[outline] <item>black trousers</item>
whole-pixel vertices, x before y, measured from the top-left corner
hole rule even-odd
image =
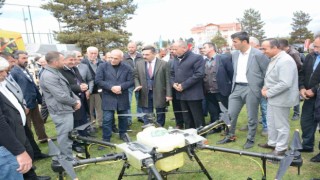
[[[220,116],[221,110],[219,104],[220,101],[222,103],[224,107],[228,108],[228,96],[224,96],[219,93],[207,93],[205,97],[206,97],[206,101],[207,105],[211,120],[210,122],[212,123],[219,119],[219,114]]]
[[[197,128],[204,125],[204,123],[203,125],[204,119],[202,105],[202,100],[196,100],[190,101],[184,100],[180,100],[181,106],[181,110],[184,111],[189,111],[185,113],[183,113],[182,112],[185,125],[185,129],[192,128]]]
[[[183,127],[184,123],[183,118],[183,116],[181,112],[175,112],[176,111],[181,111],[181,105],[180,100],[176,99],[176,90],[172,88],[172,102],[173,110],[175,113],[174,114],[176,123],[176,127],[177,126]]]
[[[309,99],[304,101],[304,103],[302,107],[301,119],[300,121],[302,132],[302,147],[305,149],[309,149],[309,150],[314,148],[315,134],[318,122],[317,124],[317,122],[314,117],[315,107],[315,98],[311,98]]]

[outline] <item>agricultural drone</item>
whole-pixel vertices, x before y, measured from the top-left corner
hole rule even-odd
[[[169,174],[194,173],[203,173],[209,180],[213,179],[195,152],[197,149],[201,150],[203,149],[228,153],[237,154],[244,156],[258,157],[261,158],[263,166],[263,173],[262,180],[266,180],[266,164],[267,160],[280,162],[279,168],[275,179],[279,180],[282,178],[289,166],[293,166],[298,167],[298,174],[300,174],[300,168],[303,164],[300,152],[298,150],[302,148],[299,136],[299,132],[295,131],[290,149],[285,154],[285,156],[276,156],[271,154],[251,152],[206,145],[206,134],[214,128],[220,127],[224,127],[227,132],[230,125],[230,119],[226,108],[220,103],[220,108],[222,112],[219,120],[206,126],[195,129],[187,129],[183,130],[177,129],[157,127],[154,123],[144,126],[144,131],[137,133],[137,140],[133,142],[128,142],[120,144],[114,144],[91,138],[80,136],[76,131],[85,129],[91,124],[87,124],[78,127],[69,133],[69,137],[74,140],[82,141],[86,151],[86,159],[76,160],[72,162],[67,160],[61,155],[60,151],[53,142],[49,139],[49,155],[53,156],[53,160],[51,166],[53,171],[59,173],[59,179],[63,179],[64,171],[73,179],[77,178],[74,168],[81,165],[107,161],[123,160],[124,163],[118,177],[119,180],[126,176],[147,176],[149,180],[154,179],[159,180],[166,179]],[[89,143],[94,143],[115,148],[115,153],[106,154],[101,157],[91,158],[88,149]],[[181,171],[180,169],[184,164],[184,152],[191,160],[195,159],[201,170],[193,171]],[[126,174],[125,170],[131,167],[141,171],[141,173],[133,174]],[[149,118],[150,122],[155,122],[154,114],[139,114],[145,115]]]

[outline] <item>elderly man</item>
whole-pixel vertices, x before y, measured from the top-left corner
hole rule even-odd
[[[157,114],[157,122],[163,127],[165,123],[165,113],[166,103],[172,99],[172,93],[169,78],[170,80],[169,73],[169,67],[166,61],[156,58],[156,49],[152,46],[145,46],[142,50],[143,58],[146,60],[137,62],[135,71],[134,75],[135,87],[135,91],[139,91],[139,105],[142,109],[144,113],[153,113],[155,107]],[[144,117],[144,123],[145,125],[149,123],[148,117]]]
[[[95,121],[97,126],[101,127],[102,125],[102,110],[101,103],[102,105],[101,96],[99,93],[99,88],[95,80],[96,72],[99,65],[104,63],[103,61],[98,58],[98,49],[95,47],[91,46],[87,48],[87,58],[82,60],[82,63],[86,64],[89,68],[91,75],[94,81],[94,84],[93,89],[90,93],[89,103],[90,117],[91,121],[93,122]]]
[[[112,123],[114,120],[114,115],[116,111],[118,115],[119,114],[127,114],[130,107],[129,104],[129,98],[128,89],[133,86],[133,81],[132,68],[125,63],[122,62],[123,57],[123,53],[120,49],[116,49],[111,51],[111,55],[112,59],[109,63],[104,63],[97,69],[96,82],[103,90],[102,96],[103,104],[102,102],[103,112],[103,140],[109,143],[112,135]],[[123,116],[118,116],[119,133],[120,137],[123,141],[127,142],[128,140],[125,135],[127,131],[128,123],[127,117]]]
[[[280,44],[278,40],[273,38],[263,41],[261,49],[265,55],[272,59],[271,60],[268,67],[264,81],[264,86],[260,93],[266,98],[268,102],[267,112],[268,142],[265,144],[259,144],[260,147],[266,148],[270,148],[275,149],[271,152],[275,155],[284,155],[288,147],[289,138],[290,132],[289,116],[291,107],[299,103],[298,76],[297,66],[293,58],[284,51],[280,49]]]
[[[26,126],[26,116],[25,112],[24,107],[21,103],[21,99],[17,99],[17,98],[13,92],[11,92],[7,85],[8,81],[6,81],[9,64],[4,58],[0,57],[0,124],[0,179],[51,179],[47,176],[37,176],[32,166],[33,150],[27,138],[24,126]]]
[[[172,87],[176,90],[176,99],[180,100],[181,106],[181,111],[188,111],[185,113],[183,113],[184,124],[186,129],[191,128],[197,128],[203,125],[204,117],[202,111],[202,100],[204,99],[203,86],[204,71],[205,67],[205,62],[202,56],[194,53],[188,49],[187,43],[183,41],[177,41],[172,46],[173,52],[176,56],[173,62],[170,79]]]
[[[52,119],[56,127],[57,133],[57,141],[60,147],[60,149],[63,155],[66,156],[66,160],[71,161],[73,160],[72,149],[72,140],[68,139],[68,134],[73,128],[74,123],[73,122],[73,112],[81,108],[81,102],[77,95],[74,94],[71,89],[68,80],[58,71],[64,67],[63,59],[64,61],[64,56],[58,52],[52,51],[46,54],[46,59],[48,64],[45,69],[40,79],[40,86],[42,90],[44,98],[47,103],[49,112]]]

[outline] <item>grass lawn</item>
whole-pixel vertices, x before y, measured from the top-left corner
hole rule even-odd
[[[220,180],[246,180],[249,176],[253,179],[262,179],[262,167],[260,158],[251,158],[251,157],[205,150],[199,150],[197,154],[213,179]],[[116,162],[107,162],[99,164],[94,164],[77,168],[76,172],[79,178],[83,180],[109,180],[117,179],[123,165],[123,161]],[[303,163],[301,170],[301,174],[297,176],[297,168],[293,167],[289,167],[288,170],[283,178],[285,180],[308,180],[312,178],[320,178],[320,163],[311,163],[309,160],[318,153],[317,146],[320,137],[318,131],[316,134],[315,151],[314,153],[302,153]],[[57,179],[57,174],[51,170],[51,159],[46,159],[35,162],[37,175],[49,175],[53,179]],[[235,149],[242,150],[242,147],[246,140],[246,132],[237,131],[238,141],[218,146]],[[270,151],[269,150],[258,147],[258,143],[265,143],[268,138],[260,136],[262,125],[259,123],[255,144],[255,146],[247,151],[266,153]],[[203,173],[186,174],[169,175],[168,179],[178,180],[195,179],[207,179]],[[186,154],[185,156],[185,162],[181,170],[196,170],[200,169],[196,161],[191,161]],[[267,179],[274,179],[278,168],[280,164],[274,164],[267,162]],[[136,135],[141,129],[142,124],[133,117],[133,124],[130,128],[134,131],[129,133],[132,140],[136,139]],[[113,152],[115,149],[107,148],[103,151],[97,151],[97,146],[93,145],[90,150],[91,156],[96,157]],[[50,118],[45,125],[48,136],[56,136],[54,125]],[[245,107],[243,109],[238,120],[238,129],[247,123],[246,116],[247,118]],[[223,138],[219,133],[208,136],[209,144],[215,147],[217,141]],[[166,117],[166,128],[170,126],[175,126],[175,122],[169,119],[174,118],[171,107]],[[300,121],[290,121],[291,127],[291,136],[295,129],[300,129]],[[124,179],[136,180],[147,179],[147,176],[139,176],[131,177],[124,177]],[[112,143],[123,143],[115,133],[111,140]],[[39,145],[43,153],[48,153],[48,148],[47,144],[39,144]],[[126,170],[126,173],[139,173],[140,171],[132,167]],[[101,129],[99,129],[97,138],[101,139]],[[209,122],[209,117],[206,117],[206,122]]]

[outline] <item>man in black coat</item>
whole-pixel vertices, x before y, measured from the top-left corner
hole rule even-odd
[[[81,101],[82,105],[80,109],[76,110],[73,114],[74,118],[74,128],[82,125],[88,122],[87,119],[87,115],[89,110],[86,97],[86,93],[89,89],[88,90],[88,85],[84,82],[79,72],[79,71],[75,65],[75,54],[69,51],[65,53],[64,65],[63,69],[59,70],[62,75],[67,79],[70,85],[70,87],[73,92],[73,93],[77,95]],[[84,150],[82,147],[78,146],[78,143],[74,142],[73,146],[73,150],[77,152],[84,152]],[[85,131],[79,131],[80,136],[86,136],[89,134]]]
[[[320,35],[316,35],[314,42],[314,52],[307,55],[307,56],[299,73],[299,84],[300,94],[302,98],[303,96],[304,102],[302,108],[301,118],[300,123],[301,123],[302,137],[302,148],[301,152],[313,152],[314,150],[315,133],[317,125],[318,124],[314,117],[316,97],[317,95],[317,89],[319,88],[320,78]],[[320,153],[316,158],[319,163],[320,161]]]
[[[181,106],[182,111],[189,111],[183,114],[183,118],[185,123],[185,129],[192,128],[197,128],[203,125],[204,117],[202,111],[202,99],[204,98],[203,87],[203,83],[205,63],[202,56],[194,53],[189,50],[186,42],[182,41],[177,41],[179,42],[174,43],[172,47],[174,54],[177,56],[173,62],[173,66],[171,70],[171,75],[170,79],[172,87],[177,90],[176,98],[180,100]]]

